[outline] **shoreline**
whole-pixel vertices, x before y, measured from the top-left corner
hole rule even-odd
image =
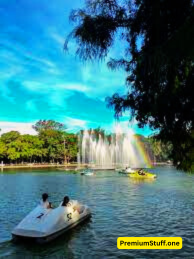
[[[24,169],[41,168],[60,168],[62,171],[62,168],[67,169],[74,169],[79,167],[79,169],[83,169],[86,168],[87,164],[77,165],[79,164],[73,163],[71,164],[32,164],[20,165],[22,164],[14,165],[0,165],[0,169],[2,170],[7,169],[20,169],[24,168]],[[155,162],[154,164],[153,162],[153,167],[158,166],[172,166],[172,164],[171,163],[163,162]],[[100,168],[93,168],[95,171],[95,169],[97,170]],[[112,167],[111,169],[113,169]],[[108,168],[107,169],[108,171]]]
[[[37,168],[59,168],[63,167],[68,168],[68,167],[73,168],[75,168],[79,165],[75,164],[28,164],[26,165],[0,165],[0,168],[3,169],[10,169],[25,168],[30,168],[28,169]],[[85,166],[84,164],[83,167]]]

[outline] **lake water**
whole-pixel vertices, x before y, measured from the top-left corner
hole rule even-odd
[[[100,171],[94,176],[88,177],[55,170],[31,170],[25,171],[19,170],[0,173],[0,257],[17,258],[112,258],[194,258],[194,175],[184,173],[178,171],[172,167],[159,167],[151,170],[159,176],[155,181],[136,181],[112,171]],[[34,245],[13,244],[11,241],[11,231],[18,222],[36,206],[43,192],[47,192],[51,195],[50,199],[54,204],[58,204],[64,195],[68,195],[73,199],[77,199],[88,205],[92,211],[92,219],[62,236],[53,242],[44,246]],[[117,238],[121,236],[127,237],[142,236],[167,236],[179,236],[183,238],[183,248],[180,250],[117,250]]]

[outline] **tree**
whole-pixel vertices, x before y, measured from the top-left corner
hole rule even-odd
[[[1,141],[7,144],[12,142],[19,138],[20,137],[20,133],[17,131],[12,131],[5,133],[1,135]]]
[[[17,163],[30,162],[30,163],[35,161],[38,162],[62,162],[65,160],[67,161],[65,162],[76,161],[77,157],[78,148],[77,141],[77,136],[74,134],[65,132],[65,128],[63,124],[58,122],[52,121],[51,120],[47,121],[38,121],[34,126],[38,132],[38,135],[32,135],[26,134],[22,135],[16,131],[11,131],[4,134],[0,137],[0,158],[6,163],[15,162]]]
[[[168,162],[166,161],[171,160],[172,152],[172,147],[171,143],[163,143],[160,139],[159,140],[157,135],[147,138],[151,146],[151,148],[153,152],[155,158],[157,162]]]
[[[69,162],[73,160],[75,161],[77,160],[78,146],[77,142],[78,140],[76,135],[74,134],[69,133],[65,133],[64,136],[65,141],[64,144],[65,144],[64,147],[65,147],[64,152],[64,156],[65,162]]]
[[[31,127],[37,131],[37,132],[41,132],[43,130],[51,130],[60,131],[64,131],[65,127],[64,124],[57,122],[53,120],[38,120],[40,121],[36,122],[36,124]]]
[[[3,150],[4,157],[12,161],[14,161],[20,158],[20,136],[21,136],[19,132],[15,131],[11,131],[6,133],[5,133],[1,135],[1,149],[3,149],[2,152]]]
[[[7,147],[6,149],[6,144],[0,140],[0,158],[3,159],[6,157]]]
[[[169,140],[172,144],[172,155],[175,165],[179,168],[186,170],[194,170],[194,99],[192,95],[194,80],[194,5],[192,0],[137,0],[133,1],[101,0],[86,0],[86,5],[84,9],[72,11],[70,18],[76,25],[74,29],[65,42],[66,49],[70,39],[75,39],[78,45],[76,53],[82,60],[88,60],[105,59],[116,38],[120,32],[125,48],[125,56],[121,59],[111,59],[108,63],[109,68],[114,70],[120,68],[124,69],[127,74],[126,83],[128,88],[127,92],[123,97],[116,94],[111,97],[107,98],[108,104],[114,108],[116,117],[121,116],[123,112],[130,109],[131,113],[131,118],[135,117],[140,127],[149,124],[151,128],[160,130],[159,138],[168,144]]]
[[[61,160],[61,149],[62,149],[64,153],[64,144],[63,146],[64,140],[64,134],[63,132],[51,129],[40,130],[39,136],[40,140],[42,140],[44,144],[43,145],[46,151],[46,159],[48,162],[52,161],[52,162],[56,159],[57,161],[60,157]]]
[[[42,160],[42,158],[45,154],[43,147],[44,142],[37,136],[34,136],[27,134],[21,136],[21,157],[22,161],[28,161],[32,162],[34,157],[34,160]]]
[[[58,161],[64,159],[64,138],[65,128],[64,124],[51,120],[39,120],[33,127],[38,133],[39,138],[44,142],[43,146],[46,152],[46,159],[48,162],[53,161],[51,162]]]
[[[51,162],[58,161],[66,161],[64,162],[76,161],[77,157],[78,148],[77,143],[77,136],[74,134],[66,133],[64,124],[51,120],[45,121],[47,120],[39,120],[33,127],[38,133],[38,135],[41,141],[43,141],[43,147],[46,152],[46,157],[45,157],[48,162],[53,161]]]

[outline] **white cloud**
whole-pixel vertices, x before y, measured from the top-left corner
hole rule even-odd
[[[117,132],[115,131],[119,129],[124,133],[128,133],[129,131],[147,136],[154,133],[153,131],[150,130],[148,126],[147,126],[143,129],[139,129],[136,121],[132,123],[128,121],[122,121],[118,122],[114,121],[112,123],[102,124],[101,127],[108,133]],[[34,122],[27,123],[21,122],[13,122],[1,121],[0,124],[0,135],[7,132],[12,131],[17,131],[21,133],[22,134],[28,134],[35,135],[37,134],[35,130],[31,127],[36,123]],[[90,128],[95,128],[95,122],[88,120],[84,120],[76,118],[65,116],[63,120],[63,122],[66,126],[68,132],[72,132],[76,133],[82,130]],[[96,125],[97,128],[100,125]],[[155,131],[156,134],[158,132],[156,131]]]
[[[50,93],[51,91],[62,90],[72,90],[81,92],[85,92],[83,93],[90,91],[90,88],[84,84],[74,83],[51,83],[32,81],[25,81],[24,84],[24,86],[28,89],[32,91],[42,91]]]
[[[56,67],[55,63],[52,62],[48,59],[44,58],[40,58],[36,56],[30,55],[26,56],[28,57],[35,61],[42,63],[42,64],[47,66],[51,68],[56,68]]]
[[[91,69],[89,65],[84,65],[81,70],[82,72],[82,77],[84,82],[86,82],[91,79],[92,79],[92,73]]]
[[[74,132],[78,131],[82,129],[86,129],[89,122],[90,121],[84,120],[79,119],[66,116],[65,115],[65,119],[64,122],[67,127],[67,130],[70,131],[74,131]]]
[[[125,73],[122,71],[110,71],[107,66],[106,62],[100,62],[102,63],[100,63],[95,62],[91,64],[91,63],[83,65],[81,69],[83,83],[91,90],[86,92],[86,95],[91,98],[95,96],[95,97],[101,99],[99,100],[104,100],[106,96],[111,96],[116,92],[122,93],[122,94],[126,92],[125,81]]]
[[[36,135],[36,132],[32,127],[33,124],[34,126],[35,122],[33,123],[14,122],[0,121],[0,127],[1,131],[0,134],[1,134],[11,131],[18,131],[22,134],[27,134]]]
[[[58,110],[58,106],[59,107],[63,108],[64,111],[67,106],[65,100],[70,97],[71,97],[73,93],[69,91],[60,91],[57,89],[53,89],[48,95],[47,99],[49,107],[53,110]]]
[[[45,90],[49,89],[46,87],[45,86],[44,84],[36,81],[24,81],[23,84],[28,90],[33,91],[38,91],[46,89]]]
[[[63,47],[65,40],[65,38],[64,38],[60,35],[56,33],[51,33],[51,37],[62,47]]]
[[[81,92],[85,92],[83,93],[90,91],[90,88],[85,85],[76,83],[68,83],[64,84],[56,84],[55,87],[60,89],[73,90]]]
[[[14,122],[0,121],[0,126],[1,132],[0,130],[0,135],[7,132],[12,131],[17,131],[21,133],[22,134],[28,134],[35,135],[37,134],[35,130],[32,127],[36,122],[25,123],[21,122]],[[90,121],[84,120],[83,120],[66,116],[65,115],[64,122],[64,123],[67,127],[67,131],[72,132],[77,132],[82,129],[86,129],[89,122]]]

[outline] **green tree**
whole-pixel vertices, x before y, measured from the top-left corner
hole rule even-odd
[[[16,131],[11,131],[6,133],[5,133],[1,135],[1,141],[7,144],[12,142],[13,141],[14,141],[20,137],[20,133]]]
[[[33,127],[38,133],[39,138],[43,141],[43,149],[44,147],[46,157],[44,158],[49,162],[60,161],[65,158],[64,157],[64,136],[65,128],[64,124],[51,120],[39,120]]]
[[[110,59],[108,65],[112,70],[120,68],[125,70],[127,74],[126,83],[128,88],[127,92],[123,97],[116,94],[107,99],[110,106],[114,107],[115,111],[116,117],[121,116],[124,111],[131,109],[131,117],[135,117],[138,122],[140,127],[149,124],[151,128],[160,130],[160,137],[162,141],[167,143],[171,141],[173,147],[172,154],[175,165],[179,168],[186,170],[194,170],[194,100],[192,95],[194,79],[194,5],[192,0],[162,0],[137,0],[133,1],[101,0],[86,0],[86,4],[84,9],[72,11],[70,18],[76,24],[74,29],[69,36],[65,44],[66,49],[68,42],[72,38],[76,40],[78,48],[75,53],[83,60],[105,59],[119,32],[125,49],[125,56],[120,59]]]
[[[64,124],[57,122],[53,120],[39,120],[36,124],[32,126],[37,132],[41,132],[43,130],[49,130],[60,131],[64,131],[65,129],[65,128]]]
[[[64,138],[65,140],[64,144],[65,144],[64,156],[65,162],[75,161],[77,160],[78,146],[77,142],[78,140],[76,135],[74,134],[69,133],[65,133]]]
[[[43,146],[46,151],[46,160],[54,162],[55,161],[62,161],[69,162],[73,160],[75,161],[77,157],[77,139],[76,135],[65,132],[65,128],[64,124],[50,120],[48,121],[44,120],[42,121],[38,121],[33,127],[38,133],[39,138],[44,142]]]
[[[7,152],[7,148],[5,143],[0,140],[0,158],[3,159],[5,158],[7,153],[5,152]]]
[[[50,162],[50,161],[54,162],[54,160],[58,160],[59,157],[61,157],[61,150],[62,148],[64,152],[64,147],[63,145],[64,141],[64,137],[63,132],[58,131],[51,129],[45,129],[47,130],[43,130],[39,133],[39,137],[44,143],[43,147],[47,150],[46,151],[47,161]]]
[[[6,152],[5,156],[8,160],[15,161],[20,158],[20,143],[21,145],[20,138],[21,136],[19,132],[15,131],[12,131],[5,133],[1,135],[1,141],[3,145],[4,151],[5,152]]]
[[[148,139],[149,142],[154,155],[157,162],[166,162],[172,158],[172,144],[170,143],[163,143],[157,135],[149,138]]]
[[[51,120],[47,121],[43,121],[39,121],[35,124],[34,129],[35,127],[39,135],[32,135],[26,134],[22,135],[16,131],[11,131],[2,135],[0,138],[0,158],[6,163],[14,162],[18,163],[22,162],[61,162],[65,160],[68,162],[72,161],[76,161],[77,157],[77,135],[65,132],[65,128],[63,124]]]
[[[44,142],[41,140],[40,140],[38,136],[34,136],[27,134],[21,136],[21,157],[22,161],[29,161],[31,162],[35,160],[42,160],[42,156],[43,158],[45,154],[43,147]]]

